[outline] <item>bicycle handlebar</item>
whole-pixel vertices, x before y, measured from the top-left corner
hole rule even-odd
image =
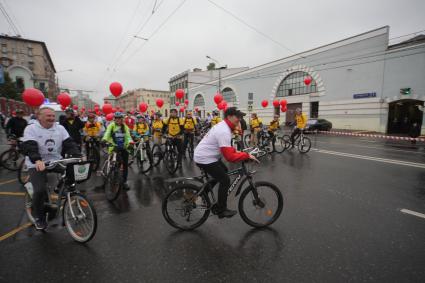
[[[75,164],[80,163],[85,161],[81,158],[65,158],[67,159],[63,159],[54,161],[50,161],[45,163],[46,167],[46,169],[50,170],[54,168],[58,165],[62,167],[62,168],[66,168],[67,165],[71,164]]]

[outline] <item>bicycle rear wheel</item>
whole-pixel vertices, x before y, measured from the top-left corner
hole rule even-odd
[[[19,153],[16,149],[9,149],[1,154],[0,157],[0,163],[7,169],[13,171],[17,171],[19,168],[20,164],[24,158],[24,156]]]
[[[193,160],[194,152],[194,148],[193,143],[191,144],[189,143],[188,151],[189,155],[189,157],[192,161]]]
[[[170,174],[172,175],[177,171],[178,167],[178,154],[174,151],[176,150],[170,150],[166,152],[164,158],[164,162],[165,166]]]
[[[70,202],[66,198],[63,208],[63,221],[69,233],[74,240],[78,242],[83,243],[90,241],[94,236],[96,232],[97,228],[97,215],[93,205],[85,196],[79,193],[72,193],[70,197]]]
[[[250,185],[243,191],[239,200],[239,204],[238,206],[240,215],[244,222],[253,227],[260,228],[268,226],[275,222],[279,217],[283,209],[283,197],[278,187],[271,183],[267,182],[256,182],[253,189]]]
[[[181,184],[168,193],[162,204],[162,213],[166,221],[172,226],[178,229],[185,230],[192,230],[203,224],[207,219],[210,213],[210,203],[209,198],[204,195],[206,194],[198,195],[200,188],[192,184]]]
[[[109,201],[113,201],[117,199],[119,195],[122,188],[121,180],[122,178],[122,174],[120,168],[120,164],[116,164],[112,166],[111,166],[109,174],[106,177],[104,181],[104,186],[106,197]]]
[[[307,137],[303,137],[300,141],[298,145],[298,149],[300,153],[305,153],[309,152],[309,151],[311,147],[311,140]]]
[[[158,166],[161,161],[163,157],[163,153],[160,146],[161,145],[155,144],[152,148],[153,165],[154,167]]]
[[[92,161],[91,167],[92,165],[92,170],[95,171],[98,169],[100,162],[100,148],[99,148],[95,146],[89,148],[89,152],[87,154],[87,159],[91,161]]]

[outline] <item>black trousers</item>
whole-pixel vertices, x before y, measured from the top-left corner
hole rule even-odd
[[[295,142],[295,137],[299,137],[297,136],[301,133],[301,129],[297,128],[295,128],[291,135],[291,142],[293,146]]]
[[[122,160],[123,172],[123,180],[122,180],[124,183],[127,182],[128,172],[128,166],[129,154],[127,150],[125,149],[120,149],[118,150],[121,155]]]
[[[218,197],[218,209],[223,210],[227,209],[227,193],[230,186],[230,179],[227,174],[228,170],[224,163],[220,160],[214,163],[206,164],[197,164],[197,166],[204,170],[206,173],[219,182]]]
[[[185,132],[184,135],[183,150],[183,152],[184,154],[186,150],[189,143],[191,143],[193,146],[194,137],[194,133],[192,132]]]
[[[181,138],[179,138],[175,137],[177,138],[172,138],[171,140],[171,144],[175,146],[176,146],[178,153],[178,162],[180,162],[181,164],[183,153],[183,147]]]

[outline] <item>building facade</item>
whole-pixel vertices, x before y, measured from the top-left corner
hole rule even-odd
[[[148,104],[148,111],[161,112],[167,118],[169,114],[170,102],[170,91],[153,90],[141,88],[139,89],[131,90],[124,93],[115,99],[115,103],[114,106],[118,106],[122,108],[126,111],[131,111],[135,110],[139,111],[139,107],[140,103],[144,102]],[[164,105],[160,109],[156,104],[156,99],[161,99],[164,101]]]
[[[256,112],[267,122],[275,113],[279,113],[280,109],[274,109],[271,102],[276,99],[286,99],[288,103],[288,111],[281,114],[283,121],[292,121],[294,117],[294,110],[299,107],[311,118],[323,118],[332,122],[334,128],[373,131],[395,134],[406,134],[414,123],[419,123],[424,134],[425,130],[422,122],[424,117],[425,85],[425,40],[423,36],[394,45],[389,45],[389,27],[385,26],[368,32],[298,54],[261,65],[235,74],[223,77],[221,81],[221,90],[229,106],[236,106],[247,112]],[[209,111],[217,108],[212,98],[217,91],[214,86],[216,80],[206,85],[192,87],[189,91],[193,97],[190,102],[190,106]],[[303,83],[306,76],[311,76],[312,81],[308,86]],[[269,101],[269,106],[265,108],[261,107],[261,103],[264,99]]]
[[[94,106],[97,104],[92,100],[91,100],[90,96],[82,91],[77,91],[77,95],[72,97],[72,101],[74,105],[77,105],[79,109],[83,108],[83,107],[87,110],[94,109]]]
[[[55,75],[56,71],[52,60],[45,43],[40,41],[31,40],[13,36],[0,35],[0,63],[4,68],[14,82],[15,82],[19,92],[21,92],[27,88],[36,88],[40,90],[44,93],[45,97],[51,100],[55,100],[58,92],[55,80]]]
[[[193,99],[189,90],[194,87],[202,85],[213,80],[217,80],[216,84],[217,92],[219,88],[221,81],[221,77],[227,76],[243,71],[250,69],[248,67],[232,68],[223,67],[211,70],[204,70],[197,68],[193,69],[193,71],[188,70],[177,75],[169,79],[169,84],[170,92],[174,94],[177,89],[183,89],[185,92],[185,97],[178,102],[183,103],[185,99]],[[175,97],[171,95],[171,104],[174,105],[176,101]]]

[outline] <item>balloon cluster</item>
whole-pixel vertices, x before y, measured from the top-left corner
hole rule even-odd
[[[216,104],[218,109],[221,110],[225,111],[228,107],[227,103],[224,99],[222,95],[218,91],[214,97],[214,101]]]

